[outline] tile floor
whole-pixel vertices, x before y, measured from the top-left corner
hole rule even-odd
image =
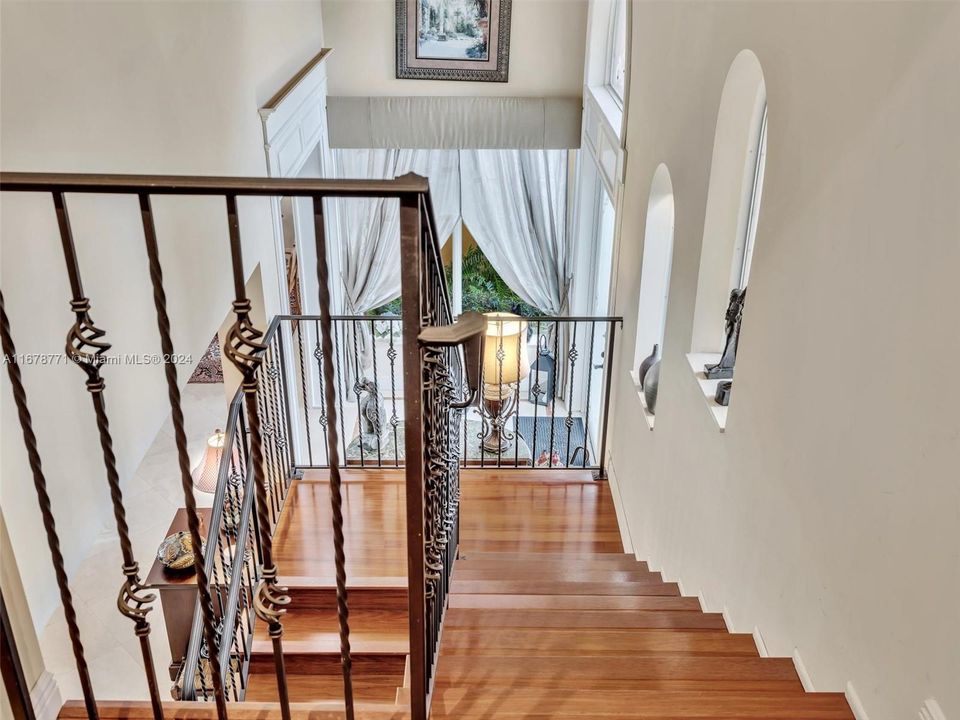
[[[101,699],[149,699],[139,643],[133,632],[133,624],[117,612],[116,598],[122,579],[120,572],[121,560],[113,518],[100,534],[71,583],[76,603],[82,639],[95,693]],[[124,499],[135,552],[141,568],[141,578],[145,578],[156,552],[177,509],[184,505],[178,472],[172,426],[168,418],[135,474],[124,488]],[[207,439],[213,430],[226,422],[227,406],[223,384],[188,384],[183,392],[183,403],[190,453],[193,461],[199,459]],[[63,700],[82,698],[62,610],[57,610],[41,635],[41,647],[47,669],[54,674]],[[171,659],[160,605],[158,599],[150,616],[154,663],[162,696],[167,699],[172,685],[167,669]],[[197,503],[202,506],[211,505],[212,495],[197,493]]]

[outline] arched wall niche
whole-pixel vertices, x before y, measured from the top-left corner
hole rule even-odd
[[[766,110],[766,91],[763,73],[759,60],[753,52],[745,49],[736,56],[727,74],[718,112],[707,197],[691,346],[691,352],[698,353],[718,352],[724,345],[724,317],[731,289],[739,287],[757,170]]]
[[[672,180],[667,166],[661,163],[656,169],[651,183],[646,218],[641,270],[634,369],[638,367],[641,361],[650,354],[655,344],[659,346],[662,354],[673,253],[674,225],[674,198]]]

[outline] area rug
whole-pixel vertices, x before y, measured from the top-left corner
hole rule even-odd
[[[569,465],[579,468],[584,462],[585,432],[582,417],[570,417],[569,440],[568,439],[567,417],[553,417],[553,450],[556,455],[553,462],[554,467],[560,466],[565,467]],[[551,441],[551,417],[536,417],[536,434],[534,438],[534,416],[519,416],[519,432],[531,450],[535,465],[545,450],[549,461]],[[587,451],[586,466],[591,467],[591,459]]]

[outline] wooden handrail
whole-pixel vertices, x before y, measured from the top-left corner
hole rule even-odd
[[[372,180],[272,178],[220,176],[143,175],[67,173],[0,172],[0,191],[73,192],[167,195],[308,196],[335,197],[400,197],[417,195],[428,192],[428,179],[411,173],[394,179]]]

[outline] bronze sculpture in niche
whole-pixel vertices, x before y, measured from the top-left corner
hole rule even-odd
[[[704,368],[706,379],[729,379],[733,377],[733,373],[742,319],[743,307],[747,288],[731,290],[725,318],[726,332],[726,338],[724,348],[719,362],[715,364],[707,364]]]

